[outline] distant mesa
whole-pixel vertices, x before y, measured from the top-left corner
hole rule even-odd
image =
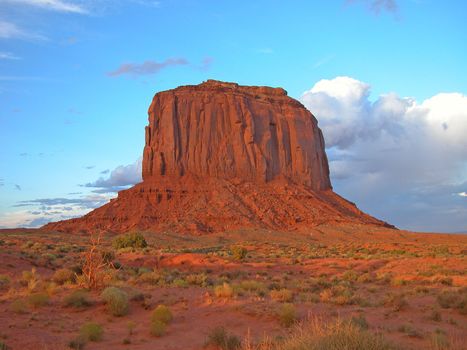
[[[360,224],[393,227],[362,212],[353,204],[332,191],[323,136],[316,119],[300,102],[287,96],[287,92],[280,88],[246,86],[212,80],[197,85],[183,86],[156,94],[149,108],[149,124],[146,128],[145,144],[143,158],[142,182],[129,189],[120,191],[117,198],[82,217],[48,224],[42,229],[68,232],[101,230],[120,233],[135,229],[151,231],[170,231],[184,233],[201,233],[253,227],[287,231],[308,228],[324,224]]]

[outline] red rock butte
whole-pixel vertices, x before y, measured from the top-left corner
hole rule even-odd
[[[142,182],[129,189],[120,191],[117,198],[82,217],[48,224],[42,227],[47,230],[72,232],[77,231],[98,231],[124,232],[136,229],[150,231],[166,231],[198,233],[253,227],[281,230],[294,230],[325,224],[360,224],[382,226],[389,225],[362,212],[353,204],[332,191],[323,136],[316,119],[300,102],[287,96],[287,92],[281,88],[247,86],[211,80],[198,85],[183,86],[156,94],[149,108],[149,124],[146,128],[146,136],[143,159]]]

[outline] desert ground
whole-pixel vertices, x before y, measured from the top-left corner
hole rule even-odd
[[[305,232],[277,232],[265,230],[239,230],[197,236],[148,232],[119,235],[111,234],[70,234],[45,232],[38,230],[2,230],[0,238],[0,349],[275,349],[343,349],[339,341],[354,342],[353,349],[465,349],[467,329],[467,235],[420,234],[361,225],[350,227],[321,226]]]

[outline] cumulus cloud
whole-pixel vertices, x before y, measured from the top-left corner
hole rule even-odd
[[[158,62],[151,60],[146,61],[140,64],[138,63],[125,63],[123,64],[115,70],[107,73],[108,76],[114,77],[124,75],[131,75],[135,76],[144,75],[150,75],[155,74],[166,68],[173,66],[188,65],[189,63],[186,59],[182,58],[170,58],[162,62]]]
[[[301,101],[317,118],[324,134],[334,186],[338,192],[356,202],[364,209],[372,214],[404,228],[419,230],[440,231],[444,230],[459,231],[465,228],[466,206],[460,195],[467,187],[464,182],[467,177],[467,97],[459,93],[440,93],[421,102],[392,93],[381,95],[375,101],[370,100],[370,85],[348,77],[338,77],[330,80],[321,80],[302,95]]]
[[[110,172],[110,176],[106,178],[102,177],[91,183],[88,183],[83,186],[87,187],[96,188],[93,192],[98,193],[105,193],[116,192],[142,181],[142,158],[140,158],[135,162],[128,165],[123,165],[119,166]]]
[[[48,10],[63,12],[84,14],[88,12],[86,9],[76,2],[72,2],[59,0],[2,0],[6,3],[11,3],[17,5],[17,6],[22,5],[31,6]]]

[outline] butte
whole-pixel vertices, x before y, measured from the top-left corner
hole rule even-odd
[[[321,225],[364,225],[392,227],[386,223],[367,215],[332,190],[323,136],[316,119],[300,102],[287,96],[287,92],[281,88],[247,86],[211,80],[198,85],[184,86],[155,94],[149,109],[149,123],[146,127],[142,169],[143,181],[128,189],[119,192],[117,198],[81,217],[47,224],[42,228],[47,231],[76,232],[106,231],[119,233],[135,230],[156,232],[164,231],[196,234],[245,228],[259,228],[284,231],[303,230]]]

